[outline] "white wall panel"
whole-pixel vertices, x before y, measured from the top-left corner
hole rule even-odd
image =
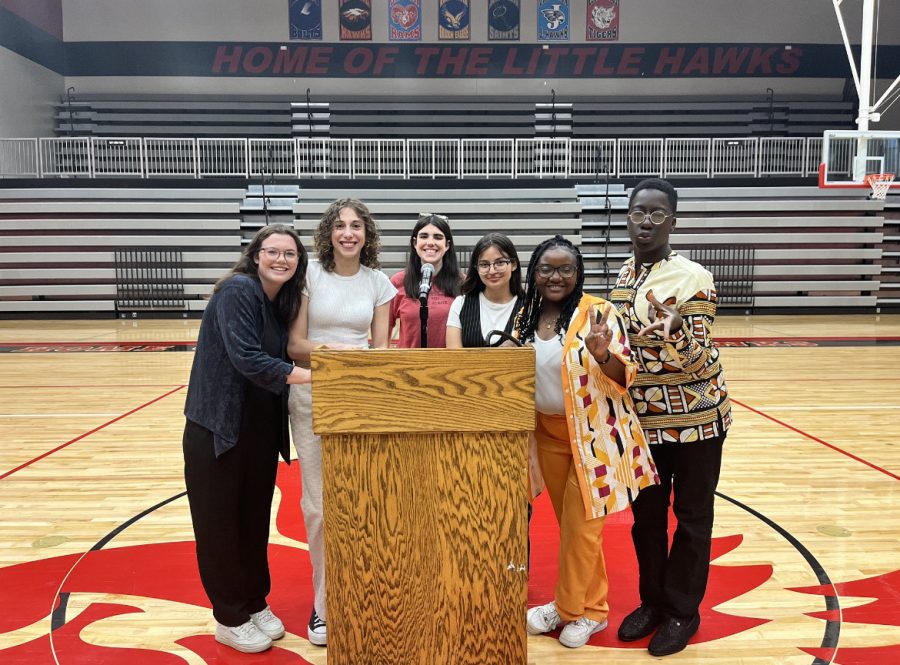
[[[2,84],[0,91],[0,137],[29,137],[52,136],[53,117],[53,104],[58,101],[65,88],[63,77],[5,48],[0,47],[0,80]]]

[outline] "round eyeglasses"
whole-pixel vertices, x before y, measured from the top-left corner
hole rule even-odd
[[[539,264],[536,268],[537,275],[548,280],[554,273],[558,273],[563,278],[571,278],[577,273],[577,266],[572,264],[564,264],[560,266],[554,266],[547,264]]]
[[[662,224],[668,219],[674,216],[663,210],[655,210],[649,213],[647,213],[641,210],[635,210],[627,214],[628,219],[635,224],[642,224],[648,217],[653,225],[658,225]]]
[[[476,264],[477,269],[479,273],[488,273],[492,268],[498,272],[505,272],[512,262],[512,260],[503,258],[505,259],[498,259],[492,262],[480,261]]]
[[[279,257],[283,256],[286,262],[293,262],[298,260],[299,254],[296,250],[288,249],[283,251],[275,248],[261,248],[258,253],[265,255],[269,260],[276,261]]]

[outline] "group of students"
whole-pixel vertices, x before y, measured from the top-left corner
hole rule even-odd
[[[409,348],[421,346],[419,286],[425,264],[432,266],[426,333],[428,347],[469,348],[490,345],[489,332],[500,331],[534,347],[536,426],[531,440],[530,497],[547,491],[560,528],[559,570],[552,602],[528,610],[525,627],[532,636],[562,628],[558,640],[567,647],[579,647],[608,625],[608,582],[602,547],[604,516],[631,507],[634,518],[632,537],[639,564],[641,605],[622,620],[617,637],[630,642],[650,636],[649,653],[659,656],[681,651],[700,625],[699,608],[708,580],[714,496],[732,410],[712,334],[717,296],[710,273],[671,249],[668,238],[676,223],[677,192],[667,180],[647,179],[630,192],[627,227],[635,254],[623,265],[608,301],[584,293],[585,264],[576,245],[557,235],[534,248],[523,284],[521,263],[513,243],[502,233],[488,233],[475,244],[466,273],[460,271],[448,218],[424,213],[412,229],[407,267],[389,279],[379,268],[379,231],[366,206],[356,199],[335,200],[324,213],[313,237],[318,261],[310,262],[296,232],[286,225],[268,225],[254,237],[231,272],[218,282],[203,316],[188,390],[184,439],[185,474],[202,583],[212,604],[217,641],[247,653],[265,650],[286,631],[265,600],[271,586],[266,555],[270,514],[279,453],[289,464],[289,428],[302,471],[302,508],[313,572],[314,604],[308,627],[308,641],[321,646],[327,642],[322,494],[321,440],[313,433],[309,359],[312,349],[386,348],[399,321],[398,345]],[[668,510],[673,492],[676,528],[669,546]]]

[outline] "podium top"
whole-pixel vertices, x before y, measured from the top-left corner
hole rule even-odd
[[[532,431],[535,423],[534,390],[534,350],[528,346],[523,348],[337,350],[312,351],[311,358],[314,431],[318,434],[367,433]]]

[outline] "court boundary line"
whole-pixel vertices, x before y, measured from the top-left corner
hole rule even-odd
[[[138,411],[159,401],[183,389],[187,386],[183,384],[155,398],[88,431],[50,450],[45,452],[6,472],[0,474],[0,481],[25,468],[109,426],[133,414]]]
[[[804,437],[821,444],[833,450],[867,466],[896,480],[900,481],[900,476],[897,475],[879,466],[811,434],[804,431],[762,411],[740,401],[731,398],[731,402],[792,431]]]

